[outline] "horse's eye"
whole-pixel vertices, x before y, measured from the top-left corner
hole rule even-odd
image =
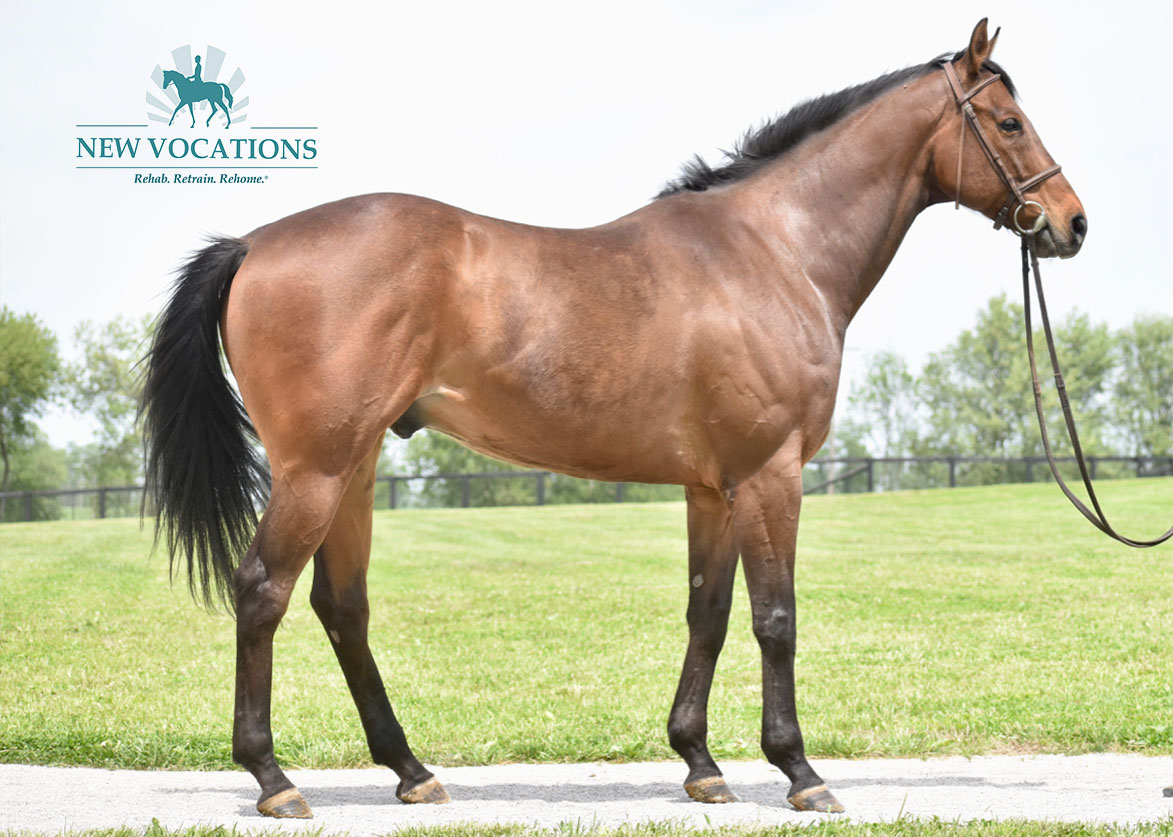
[[[1001,130],[1006,133],[1015,133],[1022,130],[1022,123],[1016,118],[1011,117],[1004,120],[998,124]]]

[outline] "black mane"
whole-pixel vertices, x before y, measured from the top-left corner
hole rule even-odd
[[[725,151],[728,162],[714,169],[698,155],[683,165],[681,176],[668,182],[656,197],[660,198],[684,191],[700,191],[743,178],[764,164],[784,154],[810,136],[829,127],[896,86],[925,75],[941,67],[945,60],[958,60],[964,53],[959,52],[951,56],[947,54],[928,62],[889,73],[867,82],[801,102],[785,114],[768,121],[759,128],[747,130],[730,151]],[[999,74],[1012,96],[1017,96],[1016,88],[1002,69],[992,61],[986,61],[982,67]]]

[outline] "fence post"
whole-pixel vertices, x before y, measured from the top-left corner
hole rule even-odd
[[[620,503],[624,502],[625,494],[625,483],[620,482],[616,484],[615,501],[616,503]]]
[[[541,472],[536,475],[536,497],[537,505],[541,506],[545,504],[545,473]]]
[[[1094,456],[1090,456],[1088,460],[1090,472],[1090,476],[1093,480],[1096,479],[1097,465],[1097,458]]]
[[[395,510],[397,507],[397,487],[398,481],[397,477],[392,476],[389,481],[389,506],[391,510]]]
[[[466,508],[470,507],[471,501],[470,491],[471,487],[471,477],[465,474],[462,479],[462,506]]]
[[[31,492],[25,492],[22,497],[23,513],[23,521],[27,522],[33,520],[32,505],[32,500],[33,496]]]
[[[98,515],[99,519],[103,519],[106,517],[107,505],[107,488],[99,488],[98,493]]]
[[[868,493],[874,493],[874,459],[869,458],[867,461],[867,489]]]
[[[1135,469],[1136,471],[1136,475],[1138,478],[1143,476],[1142,467],[1142,458],[1139,456],[1135,458],[1136,465]]]
[[[1025,465],[1026,471],[1025,469],[1026,482],[1033,482],[1033,460],[1029,457],[1024,457]]]
[[[949,475],[949,486],[952,488],[956,487],[956,460],[952,457],[948,457]]]

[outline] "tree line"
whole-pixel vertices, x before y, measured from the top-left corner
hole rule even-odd
[[[1001,295],[993,298],[978,313],[975,323],[944,348],[931,354],[918,374],[896,353],[882,350],[869,357],[863,374],[851,389],[833,440],[833,455],[882,457],[966,455],[1014,458],[1042,456],[1043,448],[1037,420],[1025,344],[1022,306]],[[1173,316],[1143,314],[1116,331],[1078,311],[1053,326],[1055,343],[1085,454],[1160,457],[1173,456]],[[1041,329],[1034,334],[1050,439],[1058,456],[1071,453]],[[971,482],[992,482],[999,465],[981,467]]]
[[[61,359],[57,337],[32,314],[19,314],[0,306],[0,492],[139,484],[142,476],[142,440],[136,421],[140,387],[139,362],[150,342],[152,323],[150,317],[81,323],[71,336],[81,356],[71,363]],[[902,356],[887,350],[869,356],[862,375],[846,388],[846,403],[821,456],[1036,456],[1042,454],[1023,339],[1022,307],[1001,295],[989,300],[972,325],[915,371]],[[1055,340],[1087,453],[1153,457],[1173,455],[1173,315],[1142,315],[1115,331],[1076,311],[1055,326]],[[514,470],[514,466],[469,451],[444,435],[422,432],[405,444],[390,442],[381,461],[381,473],[422,474]],[[64,407],[95,424],[92,442],[55,448],[37,423],[51,406]],[[471,483],[474,506],[533,502],[533,479],[497,479]],[[555,476],[546,484],[549,502],[582,502],[614,498],[615,486]],[[463,487],[458,482],[436,480],[407,488],[404,504],[458,504]],[[1050,434],[1061,454],[1068,452],[1054,386],[1046,388]],[[678,498],[678,488],[631,485],[628,500]],[[986,476],[978,467],[970,482],[996,481],[1006,477],[992,466]],[[0,501],[0,519],[12,519],[20,511]],[[53,516],[47,500],[39,516]],[[1050,368],[1040,368],[1041,378],[1050,381]]]
[[[5,306],[0,307],[0,492],[138,484],[142,474],[142,440],[135,423],[140,389],[138,363],[150,339],[151,317],[135,318],[120,317],[102,324],[87,321],[79,324],[72,335],[81,357],[71,363],[61,359],[57,337],[32,314],[17,314]],[[37,422],[54,405],[94,422],[93,440],[87,443],[55,448]],[[20,510],[0,499],[0,519],[13,519]],[[37,517],[52,516],[36,512]]]

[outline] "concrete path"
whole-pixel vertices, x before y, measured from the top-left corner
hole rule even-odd
[[[845,815],[816,815],[794,811],[784,800],[786,785],[777,770],[761,762],[732,762],[722,766],[741,803],[715,806],[690,802],[682,791],[683,767],[675,763],[524,765],[435,769],[455,801],[445,806],[404,806],[394,798],[394,774],[381,769],[291,771],[290,775],[315,811],[313,821],[279,821],[282,829],[321,828],[327,835],[339,832],[361,835],[386,834],[404,826],[461,822],[519,822],[551,827],[563,822],[608,826],[652,820],[673,820],[699,827],[732,823],[808,823],[824,816],[848,817],[857,821],[892,821],[901,815],[952,820],[1020,818],[1130,824],[1173,817],[1173,798],[1163,796],[1162,789],[1173,782],[1173,759],[1104,754],[1083,756],[999,756],[921,760],[818,760],[815,766],[848,809]],[[105,771],[95,769],[0,765],[0,828],[53,832],[68,829],[149,825],[153,817],[169,828],[205,823],[252,830],[279,825],[255,812],[256,786],[244,772]]]

